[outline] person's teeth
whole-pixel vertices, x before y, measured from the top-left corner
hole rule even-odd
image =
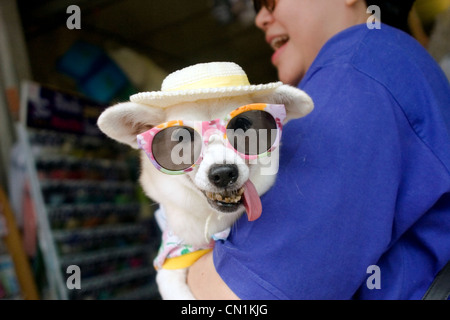
[[[271,43],[271,47],[275,50],[279,48],[289,40],[289,37],[285,35],[283,36],[279,36],[272,39]]]

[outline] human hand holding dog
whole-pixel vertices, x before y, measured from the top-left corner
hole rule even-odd
[[[239,299],[230,288],[229,288],[216,271],[213,261],[213,253],[211,252],[198,259],[188,270],[187,282],[195,298],[201,300],[235,300]]]

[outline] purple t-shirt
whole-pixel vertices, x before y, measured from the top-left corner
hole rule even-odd
[[[315,101],[315,109],[307,117],[289,122],[283,130],[280,167],[275,185],[262,198],[263,212],[261,218],[249,223],[244,215],[226,241],[217,241],[214,251],[214,264],[223,281],[242,299],[420,299],[438,272],[450,259],[450,90],[448,81],[436,63],[416,41],[406,34],[383,24],[380,29],[369,30],[365,24],[352,27],[336,35],[326,43],[299,85]]]

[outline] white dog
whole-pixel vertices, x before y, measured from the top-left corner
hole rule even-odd
[[[163,299],[194,299],[186,283],[186,270],[193,262],[213,247],[214,240],[226,238],[231,225],[246,211],[250,221],[256,220],[261,214],[262,209],[259,197],[271,187],[274,182],[278,168],[278,148],[282,125],[289,120],[307,115],[314,107],[309,96],[301,90],[278,82],[260,85],[250,85],[244,72],[237,64],[226,62],[215,62],[194,65],[170,74],[163,82],[161,91],[139,93],[130,97],[130,102],[122,103],[107,108],[98,119],[98,126],[108,136],[131,147],[142,149],[140,182],[146,194],[161,206],[156,215],[163,232],[163,241],[155,265],[158,271],[156,280]]]

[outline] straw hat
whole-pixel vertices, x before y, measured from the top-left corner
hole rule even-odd
[[[164,80],[162,84],[161,91],[143,92],[135,94],[130,97],[130,101],[134,102],[163,108],[183,102],[189,102],[204,99],[239,96],[258,92],[271,91],[282,85],[282,82],[275,82],[266,84],[250,85],[249,81],[246,74],[240,66],[231,62],[213,62],[209,63],[202,63],[187,67],[169,74]]]

